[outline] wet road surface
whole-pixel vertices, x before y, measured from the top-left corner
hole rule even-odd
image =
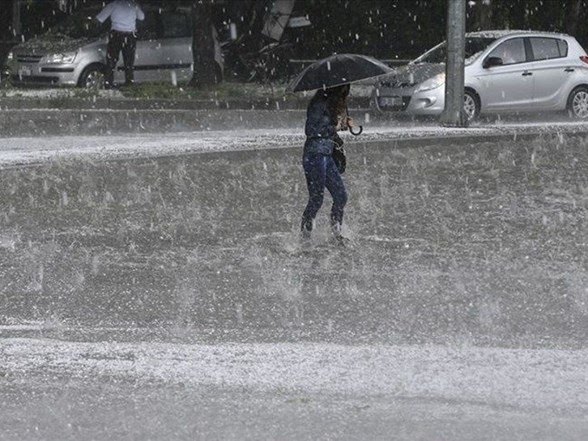
[[[345,226],[351,244],[343,249],[332,243],[327,226],[329,198],[319,216],[313,244],[308,250],[300,245],[296,231],[306,197],[298,147],[183,154],[104,161],[83,156],[3,169],[0,175],[3,210],[0,244],[0,387],[0,439],[316,439],[581,440],[588,435],[588,390],[585,373],[588,329],[588,277],[586,212],[588,208],[588,154],[585,137],[559,135],[530,139],[474,140],[439,146],[434,142],[398,149],[394,143],[348,141],[349,166],[346,179],[350,197]]]

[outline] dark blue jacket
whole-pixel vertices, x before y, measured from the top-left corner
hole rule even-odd
[[[336,127],[337,123],[337,119],[336,115],[331,115],[327,103],[327,95],[319,92],[314,96],[309,104],[307,111],[307,117],[305,129],[305,133],[307,138],[304,147],[305,154],[318,154],[331,155],[335,144],[335,139],[338,138]]]

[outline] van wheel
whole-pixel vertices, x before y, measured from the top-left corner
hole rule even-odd
[[[468,89],[464,91],[464,112],[467,118],[467,121],[470,122],[475,121],[479,116],[481,108],[480,99],[474,91]]]
[[[577,119],[588,119],[588,87],[584,86],[580,86],[573,90],[568,98],[567,105],[567,110],[570,117]]]
[[[83,88],[92,89],[104,89],[105,78],[102,66],[98,65],[92,65],[87,67],[86,67],[82,73],[78,82],[78,86]]]

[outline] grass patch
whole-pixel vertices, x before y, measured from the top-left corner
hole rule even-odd
[[[57,106],[67,104],[68,100],[75,99],[85,100],[99,98],[121,98],[151,100],[175,100],[182,101],[199,100],[220,101],[241,100],[258,101],[284,99],[286,84],[271,84],[224,82],[205,89],[197,89],[190,87],[186,84],[181,84],[176,87],[169,83],[148,83],[136,84],[130,87],[122,86],[118,89],[113,91],[65,87],[61,88],[18,88],[8,82],[3,82],[0,86],[0,97],[5,98],[36,99],[47,99]]]
[[[218,100],[243,99],[275,99],[283,97],[285,93],[285,85],[267,85],[252,83],[244,83],[224,82],[217,85],[204,89],[198,89],[192,88],[184,84],[176,87],[168,83],[151,83],[137,84],[130,87],[122,87],[120,90],[124,97],[131,98],[155,99]]]

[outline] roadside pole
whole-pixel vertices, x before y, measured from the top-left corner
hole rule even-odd
[[[447,49],[446,72],[445,107],[440,119],[442,125],[454,127],[467,127],[467,121],[463,111],[464,95],[464,73],[465,39],[466,5],[466,0],[448,0],[447,23]]]

